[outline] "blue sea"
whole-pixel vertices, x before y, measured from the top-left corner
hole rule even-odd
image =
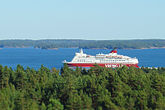
[[[46,67],[50,68],[50,69],[54,67],[58,69],[59,69],[63,66],[62,61],[64,60],[71,61],[75,54],[75,52],[79,52],[79,49],[77,48],[60,48],[56,50],[47,50],[32,48],[2,48],[4,49],[0,49],[0,64],[4,66],[8,66],[14,68],[16,68],[17,65],[20,64],[24,67],[28,67],[36,69],[40,68],[42,64]],[[125,55],[132,57],[135,57],[139,59],[139,66],[150,67],[165,67],[165,49],[118,49],[118,54]],[[106,54],[110,52],[112,50],[106,49],[83,49],[84,53],[91,54],[89,55],[94,55],[99,53],[103,53]]]

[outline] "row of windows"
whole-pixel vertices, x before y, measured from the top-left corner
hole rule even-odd
[[[100,60],[100,62],[113,62],[122,61],[126,61],[124,60]],[[83,60],[77,60],[77,62],[93,62],[90,60],[85,60],[81,59]]]
[[[126,61],[124,60],[100,60],[103,61]]]
[[[77,60],[77,62],[93,62],[90,60]]]

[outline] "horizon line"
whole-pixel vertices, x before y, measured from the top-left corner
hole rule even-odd
[[[115,41],[120,40],[165,40],[165,39],[161,38],[162,39],[155,39],[157,38],[153,39],[152,38],[150,39],[108,39],[110,40],[106,39],[95,39],[97,40],[91,39],[71,39],[65,38],[67,39],[0,39],[0,41],[11,40],[29,40],[33,41],[42,40],[84,40],[93,41],[91,40],[96,41],[110,41],[117,40]]]

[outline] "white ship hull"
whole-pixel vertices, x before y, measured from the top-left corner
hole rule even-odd
[[[64,61],[68,66],[73,67],[94,67],[96,64],[103,67],[112,67],[112,68],[124,66],[124,65],[129,67],[133,66],[138,68],[139,67],[138,64],[138,59],[129,57],[128,56],[118,55],[116,50],[112,50],[109,54],[98,54],[95,56],[84,54],[82,50],[81,49],[80,53],[76,53],[74,58],[73,58],[71,62]]]

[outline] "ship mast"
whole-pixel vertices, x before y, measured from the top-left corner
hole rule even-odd
[[[80,54],[83,54],[83,51],[81,47],[80,52]]]

